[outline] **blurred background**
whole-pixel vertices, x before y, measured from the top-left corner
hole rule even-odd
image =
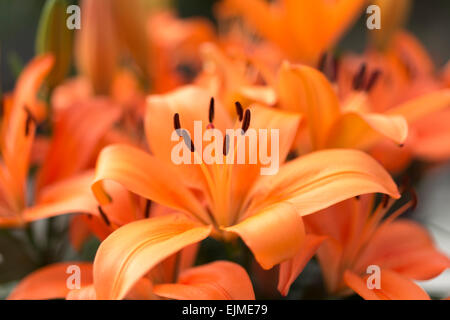
[[[13,88],[16,77],[24,64],[31,59],[34,54],[35,37],[40,13],[45,1],[41,0],[0,0],[0,60],[1,90],[9,91]],[[431,230],[440,248],[450,256],[450,165],[441,165],[432,168],[418,186],[419,206],[411,217],[424,224]],[[450,57],[450,0],[435,0],[431,1],[417,0],[413,6],[407,28],[414,33],[427,49],[437,66],[443,66]],[[5,297],[16,281],[37,267],[33,257],[33,247],[23,251],[15,249],[19,240],[0,230],[0,298]],[[172,5],[178,12],[181,17],[196,16],[204,16],[214,21],[213,10],[214,0],[169,0],[163,1],[147,0],[153,5]],[[365,13],[360,18],[339,44],[339,50],[350,50],[361,52],[366,44]],[[438,278],[421,284],[429,291],[437,296],[450,296],[450,270]],[[61,248],[54,248],[59,252],[68,252],[61,256],[56,255],[53,251],[48,253],[46,264],[58,259],[69,259],[74,257],[74,253],[67,249],[67,239],[60,239]],[[90,260],[98,243],[92,242],[81,254],[81,259]],[[58,231],[55,236],[67,237],[64,222],[59,221],[53,228]],[[305,272],[316,272],[312,269],[306,269]],[[14,266],[8,263],[14,260]],[[214,244],[209,247],[214,249]],[[76,4],[76,0],[71,3]]]

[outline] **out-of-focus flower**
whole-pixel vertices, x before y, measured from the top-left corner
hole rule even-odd
[[[178,265],[173,265],[172,279],[168,282],[156,283],[150,275],[139,280],[125,298],[134,300],[141,299],[158,299],[163,298],[183,300],[251,300],[255,298],[251,281],[245,270],[240,266],[234,263],[226,261],[219,261],[196,267],[181,268],[183,261],[178,261]],[[32,299],[54,299],[58,298],[90,300],[96,299],[97,295],[93,284],[93,267],[91,263],[73,262],[67,262],[50,265],[36,271],[22,280],[11,293],[7,299],[11,300]],[[68,284],[68,276],[67,269],[72,266],[78,266],[80,273],[80,289],[69,289]],[[161,270],[162,265],[157,265],[154,271]]]
[[[395,200],[384,197],[374,208],[375,200],[375,195],[365,195],[360,197],[347,200],[324,210],[319,213],[305,218],[305,224],[312,237],[321,238],[320,244],[309,248],[312,253],[316,250],[327,288],[330,293],[339,294],[348,294],[348,286],[367,299],[425,299],[429,296],[410,279],[419,280],[428,280],[438,275],[450,266],[450,259],[436,249],[430,236],[426,230],[417,223],[406,219],[396,220],[401,214],[415,206],[415,198],[391,213]],[[300,264],[305,253],[300,251],[298,256],[291,261],[281,265],[279,289],[286,295],[292,282],[305,265]],[[381,288],[372,290],[367,287],[366,281],[369,276],[366,269],[371,265],[378,266],[381,270]]]
[[[2,113],[1,142],[0,182],[1,188],[0,224],[4,225],[21,223],[25,220],[27,203],[26,194],[26,182],[28,174],[30,153],[35,133],[37,122],[44,118],[46,112],[45,105],[37,99],[37,94],[45,77],[50,71],[54,61],[52,55],[43,55],[35,58],[26,66],[18,79],[13,94],[5,96]]]
[[[149,97],[146,124],[147,137],[153,156],[128,145],[115,145],[103,149],[97,161],[96,178],[92,188],[101,205],[114,201],[102,187],[102,180],[114,180],[138,195],[182,212],[184,215],[172,215],[168,219],[154,221],[149,219],[130,224],[116,231],[102,243],[96,256],[94,276],[96,291],[100,298],[121,298],[154,264],[157,257],[170,255],[185,246],[202,240],[211,235],[225,239],[239,235],[253,252],[257,261],[266,269],[291,257],[301,246],[304,240],[302,216],[312,213],[345,199],[362,193],[381,192],[394,197],[399,196],[396,186],[387,173],[365,153],[351,150],[329,150],[310,154],[281,166],[277,174],[273,176],[259,176],[260,160],[255,164],[207,164],[201,160],[201,164],[175,166],[170,159],[174,144],[170,138],[175,128],[193,133],[194,120],[201,120],[203,129],[207,129],[207,124],[222,131],[232,127],[230,119],[219,103],[215,104],[206,91],[195,87],[185,87],[168,94]],[[244,110],[237,108],[242,120],[236,120],[235,128],[243,127],[244,132],[250,128],[279,129],[279,154],[280,165],[284,162],[296,133],[299,119],[297,115],[257,106]],[[197,150],[191,139],[191,156],[202,158],[203,150]],[[200,200],[189,187],[198,189],[202,196]],[[236,157],[231,147],[224,157]],[[129,262],[126,266],[116,262],[124,259]],[[266,238],[269,231],[272,237]]]
[[[329,148],[353,148],[366,149],[382,137],[387,138],[401,145],[406,139],[408,132],[407,122],[402,116],[377,113],[372,112],[369,108],[366,91],[370,91],[373,75],[366,76],[364,70],[354,76],[354,90],[341,102],[333,86],[322,73],[313,68],[302,65],[292,65],[285,61],[281,67],[276,85],[279,108],[296,112],[304,116],[306,128],[298,134],[303,135],[300,147],[307,150],[301,151],[315,150]],[[333,74],[338,71],[334,69]]]
[[[331,48],[343,34],[361,10],[365,1],[361,0],[316,1],[300,0],[279,0],[272,3],[262,0],[224,0],[219,7],[219,14],[226,16],[236,14],[240,16],[265,39],[275,44],[285,53],[286,57],[298,62],[313,64],[317,62],[321,53]]]
[[[152,73],[152,78],[153,92],[158,93],[163,93],[174,89],[178,86],[192,82],[201,69],[200,48],[203,43],[214,42],[215,38],[213,27],[206,19],[199,18],[179,19],[172,12],[166,11],[153,13],[148,17],[147,28],[152,46],[152,64],[153,68]]]
[[[76,34],[76,49],[75,56],[78,68],[81,74],[89,79],[96,93],[108,93],[111,87],[124,55],[132,56],[132,61],[138,66],[142,75],[148,76],[151,71],[150,43],[145,26],[145,12],[140,1],[108,0],[82,0],[81,5],[83,20],[83,26]]]
[[[353,73],[363,62],[367,64],[367,68],[380,73],[379,79],[367,97],[371,109],[391,115],[402,115],[408,122],[410,132],[408,138],[401,149],[385,141],[374,145],[371,152],[388,170],[397,172],[402,170],[415,158],[434,162],[446,160],[450,158],[449,144],[443,141],[448,141],[449,134],[450,98],[449,86],[445,79],[445,71],[439,74],[425,49],[412,35],[402,31],[393,35],[389,46],[382,52],[370,50],[362,57],[348,56],[343,58],[341,65],[342,77],[339,82],[343,92],[347,92],[351,81],[344,75]]]
[[[39,144],[43,154],[36,164],[41,165],[37,175],[37,187],[31,191],[29,180],[29,167],[36,126],[45,116],[45,105],[37,99],[37,95],[45,76],[50,70],[54,60],[50,54],[34,58],[25,68],[18,80],[12,95],[6,96],[2,121],[1,138],[2,155],[1,170],[1,200],[0,226],[21,226],[28,222],[57,215],[78,212],[85,212],[86,204],[84,196],[89,190],[89,182],[83,186],[79,182],[85,178],[77,175],[89,167],[89,161],[93,161],[92,156],[101,138],[119,116],[120,112],[100,103],[92,103],[87,106],[71,106],[57,113],[54,134],[49,143],[42,143],[43,138]],[[97,203],[91,194],[90,207],[97,208]],[[60,188],[56,194],[54,185],[61,182],[65,183],[57,186]]]

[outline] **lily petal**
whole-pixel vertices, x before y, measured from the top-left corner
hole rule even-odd
[[[54,299],[63,298],[68,294],[70,290],[68,286],[70,277],[77,269],[70,269],[74,266],[79,268],[80,284],[81,287],[87,286],[92,283],[92,264],[81,262],[65,262],[50,265],[33,272],[22,280],[15,288],[8,297],[9,300],[33,300]]]
[[[305,116],[308,124],[313,145],[315,149],[323,148],[332,126],[338,118],[340,114],[338,98],[331,85],[322,73],[313,68],[302,65],[291,65],[284,61],[279,72],[277,90],[279,97],[280,107],[286,110],[298,112]]]
[[[205,239],[211,232],[211,226],[201,226],[180,215],[170,215],[137,221],[126,225],[113,232],[99,247],[94,263],[94,282],[98,299],[123,299],[133,285],[158,263],[184,247]]]
[[[156,157],[152,156],[137,148],[126,145],[114,145],[106,147],[102,150],[97,160],[95,179],[92,188],[95,195],[101,204],[105,204],[115,200],[109,198],[103,187],[103,180],[112,180],[119,183],[128,190],[141,196],[185,213],[190,215],[194,215],[204,221],[209,221],[207,214],[192,192],[182,184],[178,183],[174,183],[179,175],[172,168]]]
[[[100,140],[112,126],[115,121],[119,118],[121,110],[109,101],[102,98],[87,100],[83,103],[77,103],[60,112],[56,121],[54,131],[49,150],[38,175],[38,189],[47,184],[52,183],[72,175],[86,169],[93,157]]]
[[[363,269],[366,265],[374,264],[378,265],[385,269],[389,269],[407,277],[417,280],[428,280],[439,275],[442,272],[450,267],[450,259],[436,249],[430,236],[424,228],[415,222],[402,219],[395,221],[381,227],[375,234],[362,255],[357,265],[357,270]]]
[[[237,264],[226,261],[217,261],[209,264],[189,269],[181,274],[176,284],[169,284],[155,285],[154,289],[154,293],[159,296],[171,299],[188,300],[254,300],[255,298],[251,281],[245,269]]]
[[[368,193],[385,193],[394,198],[401,197],[393,180],[383,167],[366,153],[357,150],[335,149],[330,149],[311,153],[285,164],[275,176],[268,176],[262,177],[257,181],[248,198],[251,202],[249,211],[252,212],[256,208],[283,201],[293,204],[302,216],[313,213],[330,206],[336,203],[355,196]]]
[[[413,123],[427,115],[438,111],[450,106],[450,89],[442,89],[430,93],[424,94],[414,99],[408,101],[388,111],[387,114],[394,115],[401,115],[407,120],[409,124]]]
[[[347,270],[344,274],[344,280],[346,284],[362,297],[367,300],[430,300],[430,298],[424,290],[412,281],[405,278],[392,271],[382,269],[380,276],[380,289],[368,289],[367,282],[368,275],[362,278],[352,272]]]
[[[255,258],[264,269],[270,269],[276,264],[291,258],[295,256],[303,245],[305,238],[305,231],[301,215],[288,203],[282,202],[267,208],[259,212],[231,227],[225,228],[225,230],[239,235],[254,254]]]
[[[407,138],[408,132],[408,125],[405,119],[401,116],[388,116],[380,114],[365,114],[357,112],[347,112],[335,123],[328,139],[327,146],[331,148],[366,148],[375,143],[380,134],[381,135],[399,144],[403,144]]]
[[[287,296],[290,287],[303,270],[306,265],[309,261],[314,255],[326,237],[322,236],[318,236],[311,234],[307,234],[303,245],[296,256],[289,260],[280,264],[278,287],[278,289],[282,295]]]

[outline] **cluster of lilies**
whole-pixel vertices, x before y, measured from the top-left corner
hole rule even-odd
[[[228,244],[244,243],[256,267],[277,272],[274,286],[285,297],[311,258],[318,262],[327,292],[332,297],[344,297],[355,293],[366,299],[431,299],[415,281],[432,279],[450,267],[450,258],[437,249],[425,227],[400,215],[414,209],[417,200],[412,185],[402,182],[413,160],[436,164],[450,160],[450,64],[438,71],[420,42],[398,23],[406,8],[379,1],[383,29],[375,31],[364,53],[334,53],[339,39],[368,5],[364,0],[313,1],[305,0],[220,0],[215,7],[219,28],[200,18],[180,19],[166,9],[142,7],[142,1],[106,0],[81,0],[81,29],[75,32],[74,55],[78,74],[65,76],[69,41],[62,40],[66,30],[52,26],[44,33],[44,50],[24,67],[12,92],[3,94],[0,136],[0,227],[21,228],[37,220],[70,214],[69,238],[76,251],[93,235],[101,241],[93,262],[66,261],[47,265],[23,278],[11,292],[8,299],[255,299],[254,282],[274,280],[235,262],[220,260],[198,265],[200,243],[208,237]],[[273,175],[260,175],[261,159],[251,164],[237,162],[176,164],[170,159],[175,142],[170,139],[174,130],[193,131],[195,121],[202,121],[204,131],[212,127],[223,132],[229,128],[279,129],[279,171]],[[73,265],[81,267],[81,288],[67,287],[67,267]],[[374,288],[367,287],[367,266],[379,266],[381,286]],[[48,19],[54,18],[62,1],[50,1]],[[191,142],[186,144],[193,157],[201,157],[202,151]],[[224,157],[236,156],[223,141]],[[42,134],[42,123],[51,128],[51,134]],[[249,152],[257,152],[261,146],[250,147]]]

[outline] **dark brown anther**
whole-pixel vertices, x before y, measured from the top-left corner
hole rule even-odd
[[[150,214],[150,212],[152,201],[148,199],[146,200],[145,211],[145,218],[149,218]]]
[[[111,224],[106,214],[103,210],[101,206],[98,206],[98,210],[100,214],[101,217],[104,221],[107,226],[110,226]]]
[[[390,197],[387,195],[383,195],[382,203],[382,207],[385,208],[387,207]]]
[[[327,52],[324,52],[321,56],[318,63],[318,68],[317,66],[318,70],[319,70],[324,73],[327,60],[328,56]]]
[[[189,135],[187,131],[183,129],[182,131],[181,129],[181,134],[187,147],[189,148],[191,152],[195,152],[195,148],[194,144]]]
[[[366,91],[369,92],[373,87],[375,85],[381,74],[381,71],[379,70],[375,70],[371,75],[366,86]]]
[[[355,197],[356,200],[360,200],[360,196],[358,195],[356,196]]]
[[[400,148],[404,147],[404,144],[402,143],[398,145]]]
[[[416,193],[414,189],[412,188],[410,188],[411,200],[412,201],[411,210],[415,210],[417,206],[418,200],[417,194]]]
[[[250,125],[251,114],[249,109],[246,109],[245,112],[242,124],[242,130],[244,134],[248,129]]]
[[[26,121],[25,124],[25,135],[28,136],[30,130],[30,126],[32,123],[37,124],[37,120],[28,108],[29,107],[25,106],[24,109],[27,115]]]
[[[209,123],[213,123],[214,117],[214,103],[215,105],[214,97],[211,97],[210,101],[209,110]]]
[[[235,103],[237,115],[238,115],[239,121],[242,121],[243,117],[243,108],[240,102],[238,101],[235,102]]]
[[[362,88],[363,84],[363,82],[366,70],[366,65],[367,64],[363,63],[360,68],[357,74],[354,76],[353,81],[353,89],[355,90],[359,90]]]
[[[224,138],[223,145],[223,155],[226,156],[228,155],[230,142],[229,139],[230,139],[227,133]]]
[[[175,130],[178,130],[182,127],[181,126],[179,115],[180,114],[176,113],[174,115],[174,126]]]

